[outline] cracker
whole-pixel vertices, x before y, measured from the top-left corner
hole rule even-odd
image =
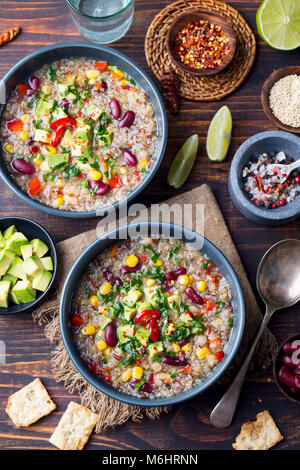
[[[49,414],[57,407],[50,397],[46,389],[39,378],[38,378],[33,381],[9,397],[7,407],[5,411],[13,422],[16,427],[27,427],[34,423],[43,417]]]
[[[242,425],[240,434],[237,436],[236,441],[233,445],[234,450],[267,450],[275,445],[283,439],[283,438],[268,410],[266,410],[256,415],[256,421],[252,422],[247,422]]]
[[[92,412],[88,408],[71,401],[68,406],[59,423],[49,440],[50,443],[62,450],[82,450],[87,442],[98,419],[98,415]]]

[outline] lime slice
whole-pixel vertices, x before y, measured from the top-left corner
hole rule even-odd
[[[232,118],[230,110],[227,106],[222,106],[224,107],[220,108],[213,118],[210,124],[208,131],[206,145],[207,153],[210,160],[220,162],[224,160],[227,154],[228,150],[231,140],[232,122]]]
[[[169,170],[167,181],[170,186],[177,189],[182,186],[188,177],[192,168],[197,154],[198,146],[199,139],[197,133],[188,138],[176,155],[175,159],[173,161]]]
[[[281,50],[293,50],[300,46],[300,0],[264,0],[257,12],[256,19],[258,31],[263,40],[272,47]]]

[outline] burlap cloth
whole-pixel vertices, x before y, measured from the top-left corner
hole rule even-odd
[[[42,323],[46,323],[45,334],[54,347],[51,357],[54,377],[58,382],[62,381],[69,392],[78,392],[83,404],[87,406],[93,411],[99,413],[99,419],[96,429],[96,433],[108,427],[120,425],[129,419],[138,420],[146,416],[152,419],[159,416],[161,412],[167,411],[167,408],[150,408],[131,406],[114,400],[101,393],[87,383],[74,367],[63,345],[59,327],[59,306],[60,294],[67,274],[80,253],[92,242],[97,238],[96,230],[91,230],[57,244],[58,260],[58,273],[52,292],[44,304],[33,313],[33,319]],[[246,308],[246,320],[244,334],[239,350],[233,362],[215,386],[225,388],[235,375],[242,361],[250,342],[254,336],[262,319],[260,311],[241,261],[230,235],[221,212],[210,188],[205,184],[197,188],[164,202],[169,204],[204,204],[204,235],[220,249],[228,259],[234,268],[239,279],[243,290]],[[275,337],[267,330],[256,353],[253,366],[257,368],[264,368],[269,365],[276,347]],[[189,228],[195,228],[195,217]]]

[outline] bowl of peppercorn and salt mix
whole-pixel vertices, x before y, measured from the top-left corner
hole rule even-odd
[[[172,62],[184,72],[199,76],[212,75],[220,72],[231,62],[234,56],[236,48],[236,40],[234,32],[229,22],[220,15],[202,10],[190,10],[177,17],[170,27],[167,35],[166,42],[168,53]]]
[[[300,213],[300,161],[299,168],[292,171],[281,180],[281,175],[276,165],[288,165],[300,159],[300,139],[295,135],[281,131],[270,131],[257,134],[245,141],[238,149],[232,161],[229,176],[229,190],[232,201],[238,210],[246,217],[254,222],[266,225],[281,225],[289,222],[299,217]]]

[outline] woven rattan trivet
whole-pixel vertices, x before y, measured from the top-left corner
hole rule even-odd
[[[171,68],[175,70],[180,80],[180,95],[185,98],[196,101],[212,101],[222,99],[237,89],[245,79],[252,67],[254,61],[256,49],[255,35],[241,14],[235,9],[224,2],[216,0],[189,0],[190,8],[183,0],[179,0],[166,7],[157,14],[148,29],[145,41],[145,52],[148,65],[159,80],[163,72]],[[237,47],[235,56],[227,68],[220,73],[215,75],[203,77],[196,77],[186,73],[179,69],[169,58],[166,47],[166,37],[168,29],[177,16],[191,9],[199,8],[217,13],[221,15],[229,21],[236,35],[237,43]]]

